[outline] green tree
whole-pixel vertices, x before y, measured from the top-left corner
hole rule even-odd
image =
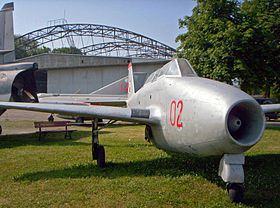
[[[36,48],[29,51],[28,52],[28,56],[32,56],[45,53],[50,53],[51,51],[51,49],[47,47],[43,46],[42,48]]]
[[[44,46],[41,48],[36,45],[39,44],[35,41],[32,41],[27,38],[20,38],[19,39],[20,35],[16,35],[14,36],[15,40],[15,49],[16,59],[19,59],[24,58],[30,56],[36,55],[44,53],[50,53],[51,51],[51,49]]]
[[[25,48],[25,47],[20,44],[21,43],[19,39],[17,39],[21,36],[19,35],[14,35],[15,49],[15,53],[16,59],[20,59],[28,56],[28,54]]]
[[[82,54],[81,50],[75,47],[66,47],[58,48],[51,50],[50,48],[43,46],[44,47],[40,47],[36,46],[39,44],[35,41],[32,41],[24,37],[25,38],[20,38],[19,39],[20,35],[15,35],[15,47],[16,59],[24,58],[25,57],[32,56],[45,53],[67,54]]]
[[[255,74],[257,78],[256,82],[249,87],[256,87],[256,86],[262,90],[265,97],[270,97],[271,90],[277,85],[279,89],[280,77],[279,78],[280,69],[280,3],[273,0],[255,0],[247,1],[247,0],[242,3],[240,11],[243,19],[242,24],[238,25],[238,31],[244,35],[240,37],[241,50],[238,51],[237,56],[244,68]]]
[[[65,47],[61,48],[57,48],[53,49],[52,53],[61,54],[82,54],[81,50],[75,47]]]
[[[197,6],[194,8],[192,16],[179,20],[179,24],[181,28],[187,28],[187,32],[177,37],[176,41],[180,42],[179,52],[178,56],[186,58],[190,61],[200,76],[202,76],[230,83],[233,78],[237,77],[241,82],[241,88],[247,92],[252,93],[257,89],[261,89],[268,96],[271,87],[275,85],[279,78],[276,74],[279,73],[279,36],[279,13],[279,3],[275,3],[271,0],[254,0],[241,2],[234,0],[219,0],[213,1],[197,0]]]
[[[187,28],[188,32],[178,36],[176,40],[181,42],[179,56],[188,59],[199,75],[205,77],[227,82],[229,84],[234,76],[231,75],[234,73],[234,60],[232,52],[229,48],[234,40],[232,38],[232,33],[234,33],[234,27],[240,20],[238,10],[238,1],[230,1],[226,0],[218,1],[197,0],[197,6],[194,8],[192,16],[181,19],[179,21],[180,28]]]

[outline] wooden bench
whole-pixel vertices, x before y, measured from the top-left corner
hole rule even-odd
[[[35,128],[39,128],[39,131],[35,132],[39,134],[39,140],[41,140],[42,134],[44,138],[46,134],[49,133],[65,132],[65,139],[66,139],[68,135],[69,139],[71,139],[71,133],[78,130],[71,130],[66,127],[70,126],[72,126],[71,125],[70,121],[55,121],[51,122],[44,121],[40,122],[34,122],[34,126]],[[42,128],[47,128],[50,127],[65,127],[65,129],[53,130],[42,130]]]

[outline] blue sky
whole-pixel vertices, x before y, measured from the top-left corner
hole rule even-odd
[[[14,20],[15,34],[24,34],[43,27],[46,27],[49,20],[59,19],[64,17],[64,12],[68,23],[84,23],[101,24],[118,27],[144,35],[159,41],[175,48],[179,46],[175,41],[176,36],[186,31],[178,29],[178,19],[191,14],[196,3],[192,0],[102,0],[20,0],[14,0],[15,5]],[[1,1],[3,5],[10,1]]]

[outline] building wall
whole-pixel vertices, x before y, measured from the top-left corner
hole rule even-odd
[[[117,66],[112,69],[112,67],[105,67],[83,68],[62,69],[58,70],[48,70],[47,87],[47,92],[68,93],[73,93],[79,91],[82,93],[89,93],[104,86],[117,79],[125,74],[124,67]]]
[[[110,66],[118,65],[122,65],[120,64],[126,65],[132,59],[128,58],[115,57],[95,56],[90,56],[71,54],[41,54],[39,55],[38,55],[17,60],[19,62],[27,62],[29,61],[38,63],[40,69],[56,69],[73,68],[71,67],[78,68],[86,67],[99,66],[105,66],[112,65]]]
[[[73,93],[77,92],[84,93],[89,93],[94,91],[119,79],[128,75],[127,65],[122,65],[120,66],[106,66],[87,68],[75,68],[69,69],[49,70],[48,73],[47,91],[50,93]],[[164,65],[163,63],[143,64],[139,63],[133,65],[134,72],[145,72],[149,74]]]
[[[19,62],[24,62],[28,61],[37,62],[40,70],[47,70],[47,93],[74,93],[78,92],[83,93],[89,93],[98,89],[127,75],[128,73],[127,69],[130,58],[108,57],[89,56],[73,55],[44,54],[43,54],[37,56],[29,57],[25,59],[19,60]],[[135,72],[145,72],[149,74],[161,67],[168,61],[164,60],[156,60],[132,59],[134,73]]]

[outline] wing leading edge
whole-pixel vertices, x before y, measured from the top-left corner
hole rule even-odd
[[[79,116],[89,117],[96,118],[101,118],[114,120],[118,120],[134,122],[141,123],[154,124],[158,124],[159,120],[155,118],[151,118],[150,111],[149,109],[126,108],[105,106],[77,105],[52,104],[28,103],[5,102],[0,102],[0,108],[9,109],[15,109],[33,111],[61,114]]]
[[[64,94],[41,94],[37,97],[39,98],[39,102],[45,104],[73,104],[73,105],[81,103],[89,103],[93,105],[101,105],[110,106],[125,107],[127,104],[127,98],[123,96],[111,96],[93,95],[81,94],[73,95],[75,94],[70,95]]]

